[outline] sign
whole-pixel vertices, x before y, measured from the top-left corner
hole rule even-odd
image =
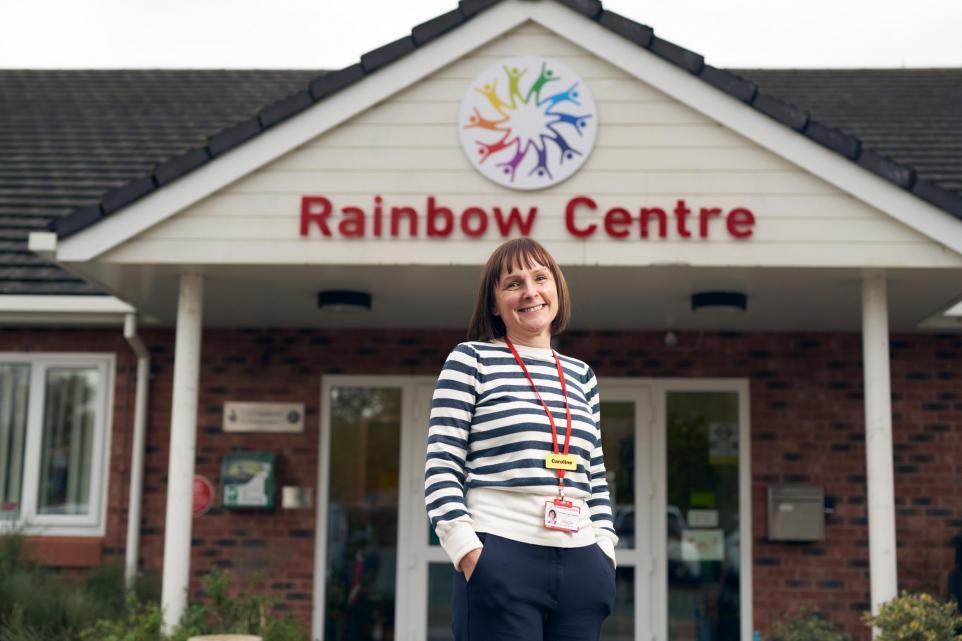
[[[539,213],[538,206],[497,205],[490,207],[471,205],[458,210],[447,206],[432,194],[421,201],[386,202],[382,196],[375,195],[370,203],[337,202],[323,195],[304,195],[301,199],[299,226],[301,238],[316,235],[326,238],[449,238],[454,234],[473,239],[493,234],[502,237],[531,236]],[[736,239],[747,239],[753,235],[756,220],[753,212],[745,207],[724,208],[708,203],[690,203],[684,197],[654,204],[619,204],[603,207],[592,197],[581,195],[569,198],[562,212],[555,212],[553,219],[561,218],[568,234],[576,239],[604,235],[611,239],[647,239],[690,240],[713,238],[725,234]]]
[[[192,504],[192,514],[195,517],[205,514],[213,506],[214,498],[214,487],[210,480],[201,475],[195,475],[193,479]]]
[[[227,453],[223,459],[221,473],[222,505],[227,508],[249,508],[274,509],[276,455],[271,452],[257,452],[233,451]]]
[[[500,60],[486,69],[470,84],[461,102],[458,120],[461,144],[471,163],[486,178],[504,187],[520,190],[542,189],[562,182],[580,169],[593,148],[598,128],[598,111],[588,86],[567,66],[553,59],[529,56]]]
[[[236,402],[225,402],[223,416],[223,432],[248,432],[295,433],[304,431],[305,404],[301,403]]]

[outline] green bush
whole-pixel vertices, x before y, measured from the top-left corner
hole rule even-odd
[[[86,578],[66,577],[30,562],[23,553],[24,539],[20,534],[0,535],[0,641],[77,641],[81,631],[100,619],[120,616],[124,610],[122,578],[122,569],[105,565],[95,569]]]
[[[876,616],[866,613],[863,618],[867,625],[877,628],[879,632],[874,641],[962,641],[962,636],[957,632],[962,626],[962,618],[956,613],[956,604],[939,602],[929,594],[913,594],[905,592],[902,595],[883,604]]]
[[[846,634],[834,623],[826,618],[816,608],[802,608],[782,619],[773,626],[772,634],[776,641],[851,641],[850,635]]]

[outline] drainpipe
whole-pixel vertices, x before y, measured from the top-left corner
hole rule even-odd
[[[124,336],[137,358],[137,366],[133,440],[131,459],[131,472],[127,527],[125,567],[125,586],[128,591],[133,589],[138,567],[144,462],[146,422],[146,412],[150,366],[149,353],[137,333],[136,315],[127,313],[124,322]]]

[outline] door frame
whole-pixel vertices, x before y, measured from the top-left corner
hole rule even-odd
[[[636,549],[617,552],[632,560],[635,570],[635,638],[641,641],[667,641],[667,543],[665,539],[667,490],[666,394],[673,391],[734,392],[738,394],[739,428],[739,469],[740,605],[741,641],[752,640],[753,620],[751,473],[750,387],[748,378],[650,378],[598,377],[601,401],[637,400],[647,393],[648,417],[636,412],[635,461],[645,461],[650,473],[635,475],[636,515],[641,515],[643,501],[649,508],[647,552],[639,544],[639,525],[636,521]],[[395,596],[395,629],[398,640],[410,633],[415,641],[426,639],[428,563],[449,561],[442,548],[426,546],[428,523],[423,516],[423,476],[414,461],[426,441],[431,397],[437,377],[427,376],[329,375],[321,377],[319,448],[315,530],[314,592],[311,639],[323,641],[326,586],[327,513],[329,500],[330,416],[327,401],[333,386],[392,387],[402,388],[398,542]],[[642,582],[647,582],[648,599],[640,599]]]
[[[398,496],[398,532],[395,586],[395,626],[396,638],[400,638],[399,631],[410,628],[411,609],[408,602],[414,597],[407,579],[412,563],[411,521],[423,512],[423,499],[416,505],[410,505],[412,496],[411,488],[416,484],[423,497],[423,475],[414,473],[407,461],[413,460],[413,448],[417,447],[411,425],[417,425],[420,417],[415,406],[416,388],[428,381],[433,387],[436,377],[384,375],[322,375],[320,384],[317,491],[315,505],[315,537],[311,640],[323,641],[326,594],[327,513],[329,505],[329,483],[331,422],[328,401],[332,387],[380,387],[401,388],[401,403]]]

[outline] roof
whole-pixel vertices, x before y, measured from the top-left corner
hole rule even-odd
[[[337,72],[309,71],[142,70],[78,71],[0,70],[0,263],[0,294],[99,294],[95,288],[27,251],[28,232],[52,227],[61,237],[75,233],[174,180],[460,25],[498,0],[462,0],[458,8],[414,28],[411,34],[361,56],[360,62]],[[655,36],[652,29],[603,9],[597,0],[557,0],[611,30],[886,179],[962,219],[962,113],[958,109],[962,95],[962,69],[915,70],[743,70],[732,73],[705,64],[702,56]]]

